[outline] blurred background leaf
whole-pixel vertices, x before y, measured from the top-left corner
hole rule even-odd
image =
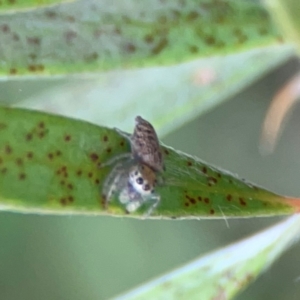
[[[50,6],[55,4],[59,4],[65,2],[69,2],[73,0],[20,0],[22,1],[14,0],[9,0],[7,1],[1,1],[0,8],[0,12],[1,14],[6,13],[14,13],[19,12],[25,10],[43,7],[44,6]]]
[[[128,293],[115,298],[119,300],[134,299],[194,299],[231,299],[264,271],[287,249],[300,237],[300,216],[294,216],[262,232],[226,247],[204,256],[182,267],[152,281]]]
[[[226,54],[268,45],[278,44],[281,40],[272,23],[265,9],[259,3],[250,1],[235,1],[225,0],[213,2],[207,0],[197,1],[190,0],[184,1],[177,0],[159,1],[151,2],[151,6],[147,5],[148,1],[132,0],[121,1],[101,0],[81,0],[48,8],[19,13],[2,15],[0,21],[0,38],[1,42],[0,55],[0,74],[5,78],[15,75],[27,75],[38,76],[42,74],[46,75],[82,73],[114,69],[176,64],[192,59],[220,54]]]

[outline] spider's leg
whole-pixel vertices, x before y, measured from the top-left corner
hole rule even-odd
[[[116,155],[106,162],[100,165],[99,168],[102,168],[113,164],[120,160],[128,159],[132,157],[131,153],[124,153],[122,154]]]
[[[120,163],[115,166],[106,178],[104,182],[102,190],[102,194],[104,195],[106,204],[111,198],[113,194],[119,187],[121,180],[122,182],[122,177],[124,177],[125,172],[124,167],[122,163]]]
[[[144,216],[145,217],[147,217],[151,215],[154,210],[158,205],[161,199],[160,195],[152,195],[151,198],[147,198],[147,200],[154,200],[154,202],[150,207],[149,209]]]

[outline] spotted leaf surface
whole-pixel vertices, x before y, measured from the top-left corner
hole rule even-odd
[[[103,127],[99,127],[88,123],[42,113],[20,109],[0,108],[0,190],[1,208],[5,210],[47,213],[77,213],[125,215],[124,208],[117,198],[112,200],[106,209],[101,195],[101,191],[104,180],[113,167],[109,166],[100,166],[116,155],[128,152],[130,148],[128,142],[114,130]],[[240,216],[286,214],[298,212],[300,202],[296,199],[291,199],[276,195],[268,191],[248,183],[228,173],[216,169],[196,159],[164,146],[163,150],[167,171],[163,173],[163,184],[157,190],[161,197],[161,201],[151,217],[184,218]],[[139,216],[144,215],[148,205],[144,205],[130,216]]]
[[[239,292],[240,292],[252,282],[282,254],[287,249],[299,238],[300,232],[300,216],[294,216],[282,222],[253,236],[197,259],[190,263],[153,281],[140,287],[135,290],[114,299],[120,300],[163,299],[231,299]]]
[[[116,68],[128,68],[177,63],[199,57],[230,53],[278,42],[279,37],[273,26],[267,13],[261,5],[247,1],[237,1],[223,0],[219,1],[199,0],[183,0],[152,1],[150,6],[149,1],[131,0],[120,1],[102,0],[83,0],[75,2],[18,14],[5,15],[1,17],[0,26],[0,58],[1,62],[0,71],[1,76],[10,75],[67,74],[79,72],[91,72]]]

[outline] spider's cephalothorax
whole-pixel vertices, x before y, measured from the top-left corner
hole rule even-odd
[[[122,162],[117,163],[106,179],[103,188],[103,194],[107,202],[111,199],[114,194],[117,194],[119,201],[124,204],[128,213],[133,212],[139,208],[145,201],[150,200],[155,201],[148,212],[149,215],[157,205],[160,199],[159,195],[155,193],[154,189],[157,183],[157,176],[164,168],[162,155],[158,139],[155,130],[151,124],[138,116],[136,119],[136,124],[133,136],[118,130],[119,133],[130,141],[131,147],[131,153],[121,155],[115,158],[107,164],[111,164],[118,160]]]

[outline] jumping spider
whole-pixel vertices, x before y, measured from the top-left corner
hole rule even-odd
[[[148,211],[147,215],[149,215],[158,204],[160,200],[160,196],[156,194],[154,189],[157,184],[157,176],[164,168],[162,155],[158,139],[155,131],[151,124],[138,116],[135,120],[136,124],[133,135],[128,134],[117,129],[118,132],[124,137],[130,141],[131,147],[131,153],[123,154],[115,157],[104,165],[110,165],[118,161],[111,172],[106,179],[102,191],[107,204],[115,193],[117,192],[120,203],[124,204],[127,212],[130,213],[135,211],[145,202],[152,199],[154,202]]]

